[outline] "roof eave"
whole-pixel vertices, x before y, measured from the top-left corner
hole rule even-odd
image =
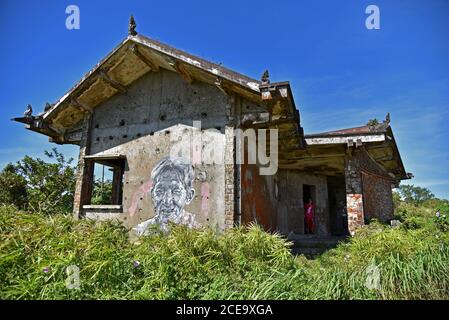
[[[259,88],[261,84],[259,81],[214,63],[188,53],[157,41],[138,34],[138,35],[128,37],[135,42],[146,46],[151,49],[155,50],[166,55],[179,60],[189,65],[203,70],[209,73],[240,85],[245,88],[255,93],[259,94],[260,92]]]
[[[106,63],[122,48],[132,42],[138,44],[143,45],[164,55],[181,61],[191,66],[202,70],[210,74],[221,78],[231,82],[248,91],[256,96],[260,96],[260,92],[259,88],[260,82],[256,80],[238,73],[226,68],[172,47],[147,38],[141,35],[131,36],[131,35],[126,38],[105,57],[99,62],[87,73],[64,95],[48,110],[42,115],[45,121],[52,119],[66,102],[71,100],[72,95],[89,79],[96,76],[96,74],[102,67]]]
[[[47,136],[54,140],[55,142],[60,140],[60,135],[49,127],[49,125],[48,127],[44,121],[43,122],[42,116],[31,116],[27,117],[20,117],[12,118],[11,121],[13,121],[25,124],[25,128],[28,130],[42,134]]]
[[[42,115],[44,121],[52,118],[55,113],[78,88],[89,78],[95,75],[95,74],[101,67],[103,65],[118,51],[126,44],[129,42],[132,37],[128,36],[107,55],[101,60],[88,72],[64,95],[48,110]]]

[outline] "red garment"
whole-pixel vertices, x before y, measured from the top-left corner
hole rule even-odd
[[[311,203],[312,204],[307,203],[304,207],[305,211],[305,232],[308,233],[314,233],[314,218],[315,204]]]

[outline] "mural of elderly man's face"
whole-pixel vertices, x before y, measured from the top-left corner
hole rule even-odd
[[[153,186],[151,194],[156,216],[160,218],[174,218],[180,215],[185,205],[190,203],[194,196],[194,189],[191,188],[191,184],[189,172],[186,168],[186,165],[177,165],[170,161],[166,166],[162,165],[156,173],[154,177]]]

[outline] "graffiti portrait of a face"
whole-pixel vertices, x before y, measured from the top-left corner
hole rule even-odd
[[[156,224],[161,230],[168,231],[169,222],[185,225],[189,227],[196,228],[202,226],[196,220],[194,215],[184,210],[185,205],[188,205],[193,199],[196,191],[193,189],[194,173],[193,168],[189,161],[182,158],[171,158],[167,157],[159,161],[151,172],[152,187],[150,193],[154,208],[155,216],[139,224],[133,228],[138,235],[143,235],[148,234],[149,227]]]
[[[156,216],[160,219],[175,219],[181,215],[185,205],[190,203],[194,196],[195,192],[192,186],[194,176],[192,168],[190,164],[182,158],[164,158],[156,165],[152,172],[152,177],[153,185],[151,190],[151,194]]]

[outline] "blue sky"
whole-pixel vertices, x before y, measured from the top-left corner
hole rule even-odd
[[[449,198],[449,123],[449,0],[329,1],[194,1],[41,1],[1,0],[0,5],[0,137],[0,169],[7,163],[19,160],[25,155],[44,157],[43,150],[52,148],[47,137],[31,132],[8,119],[22,114],[27,104],[31,103],[36,111],[41,111],[47,101],[54,102],[68,90],[89,70],[127,35],[127,26],[130,13],[135,15],[138,32],[256,78],[268,67],[272,81],[290,80],[305,132],[310,133],[361,125],[371,118],[383,119],[387,112],[391,112],[392,126],[407,171],[415,173],[415,179],[406,182],[430,188],[437,196]],[[69,30],[65,28],[66,6],[74,4],[81,8],[80,30]],[[369,30],[365,28],[366,8],[371,3],[380,8],[380,30]],[[77,157],[77,146],[61,146],[61,150],[69,156]]]

